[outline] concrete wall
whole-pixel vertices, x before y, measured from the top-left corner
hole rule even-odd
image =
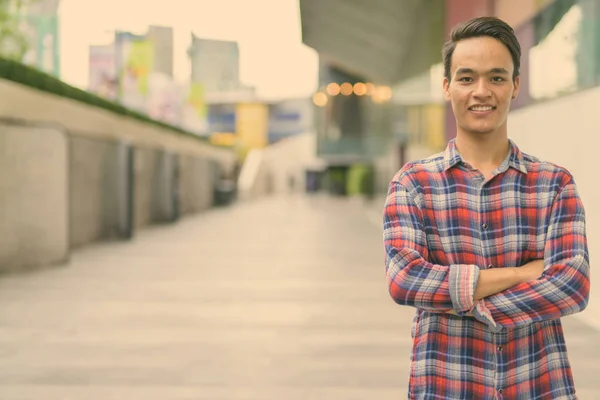
[[[180,178],[180,187],[179,191],[181,211],[182,215],[195,213],[209,208],[213,203],[214,198],[213,183],[217,174],[216,165],[210,160],[183,156],[179,158]]]
[[[306,183],[306,179],[305,172],[306,168],[319,162],[316,157],[316,135],[313,133],[304,133],[287,138],[276,143],[268,147],[265,152],[265,161],[267,165],[271,166],[271,188],[275,193],[290,192],[290,178],[292,178],[294,183],[294,191],[304,191]]]
[[[115,222],[110,216],[115,215],[118,208],[118,193],[116,189],[118,173],[117,143],[82,137],[69,137],[69,188],[70,204],[69,208],[70,216],[70,243],[74,248],[111,235]]]
[[[308,167],[313,167],[320,163],[316,157],[316,136],[313,132],[303,133],[282,140],[264,149],[254,150],[249,153],[239,177],[239,198],[252,198],[271,193],[281,193],[293,191],[305,191],[306,177],[305,172]],[[293,180],[293,188],[290,187],[290,180]]]
[[[273,168],[267,164],[265,154],[266,149],[254,149],[247,153],[238,181],[238,195],[241,200],[248,200],[257,198],[266,195],[273,194]]]
[[[67,260],[69,247],[68,236],[69,225],[68,204],[68,166],[67,162],[68,144],[65,134],[58,129],[10,126],[0,123],[0,271],[21,269],[35,266],[41,263],[48,264],[60,263]]]
[[[95,241],[111,238],[129,239],[136,231],[150,224],[174,222],[180,215],[204,210],[212,205],[214,188],[220,176],[232,176],[235,164],[234,152],[216,148],[198,140],[63,98],[34,90],[24,86],[0,80],[0,164],[0,271],[52,264],[68,259],[69,250]]]
[[[180,154],[193,155],[212,159],[219,163],[223,169],[229,172],[233,171],[235,164],[235,155],[230,151],[217,148],[192,138],[149,124],[123,116],[117,115],[112,112],[40,91],[10,81],[0,80],[0,117],[7,117],[32,121],[54,122],[64,127],[70,134],[112,141],[129,143],[135,146],[156,148],[168,150]]]
[[[597,206],[600,202],[600,189],[597,163],[600,138],[597,134],[600,123],[600,114],[597,109],[600,102],[600,88],[592,89],[517,110],[509,115],[509,135],[523,151],[565,167],[573,174],[586,209],[588,242],[590,253],[592,272],[592,285],[591,300],[587,309],[581,316],[600,328],[600,321],[595,317],[600,310],[600,280],[595,279],[594,268],[600,249],[600,210]]]
[[[133,164],[132,177],[128,176],[130,146],[119,142],[72,136],[70,142],[70,243],[73,248],[98,240],[116,238],[124,238],[128,236],[129,210],[129,178],[133,183],[133,196],[131,205],[133,212],[133,229],[138,230],[152,224],[172,222],[180,216],[205,210],[212,206],[214,195],[213,191],[217,174],[217,166],[213,160],[192,156],[180,156],[175,153],[148,147],[132,147]]]
[[[152,193],[154,174],[154,170],[156,169],[157,155],[153,149],[143,148],[137,148],[135,152],[134,165],[134,227],[138,229],[150,224],[152,220]]]

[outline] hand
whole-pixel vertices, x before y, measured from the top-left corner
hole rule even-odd
[[[537,279],[541,276],[544,271],[544,261],[540,259],[534,260],[516,269],[520,274],[522,278],[522,282],[526,282]]]

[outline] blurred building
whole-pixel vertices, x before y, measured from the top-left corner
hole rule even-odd
[[[240,62],[238,42],[199,38],[192,33],[191,37],[192,41],[188,51],[191,67],[191,81],[202,86],[208,103],[219,103],[254,99],[255,92],[254,88],[243,85],[240,81],[239,68]]]
[[[262,147],[267,140],[268,109],[262,102],[257,99],[254,88],[243,85],[240,81],[239,71],[240,67],[239,47],[238,42],[200,38],[192,33],[190,46],[188,52],[191,68],[191,85],[194,89],[199,110],[204,109],[196,115],[202,115],[205,129],[204,133],[219,142],[226,141],[237,146],[243,154],[251,147]]]
[[[146,38],[153,44],[155,56],[153,64],[153,72],[165,75],[169,77],[173,77],[174,42],[173,27],[155,26],[149,26]]]
[[[60,0],[36,0],[24,4],[21,13],[21,31],[26,34],[28,41],[28,49],[22,61],[26,64],[31,65],[49,74],[59,77],[60,73],[59,43],[58,26],[59,23],[57,11],[60,4]]]
[[[145,52],[144,57],[147,58],[143,62],[144,73],[149,74],[153,73],[162,75],[173,78],[173,48],[174,44],[173,31],[172,27],[154,26],[149,26],[148,31],[143,34],[137,34],[130,32],[121,31],[115,32],[115,38],[114,45],[116,49],[117,59],[117,68],[124,68],[133,51],[135,53],[143,47]],[[134,58],[142,58],[141,54],[137,53]]]
[[[121,31],[115,32],[115,38],[113,42],[105,45],[89,45],[89,77],[88,90],[106,98],[116,100],[133,109],[156,116],[158,119],[172,121],[179,112],[174,111],[172,98],[177,90],[168,82],[173,80],[173,31],[172,27],[150,26],[147,32],[143,34]],[[167,100],[163,101],[160,97],[168,99],[168,106],[163,105]],[[152,87],[154,92],[150,93]]]
[[[374,172],[374,190],[385,191],[390,178],[405,162],[439,152],[455,134],[455,122],[449,105],[444,100],[442,90],[443,72],[441,50],[452,27],[460,22],[477,16],[494,15],[505,20],[514,27],[522,47],[521,93],[513,105],[513,109],[598,83],[600,64],[599,28],[600,0],[521,0],[517,8],[513,0],[422,0],[382,1],[375,5],[367,2],[300,0],[303,43],[318,51],[320,59],[320,89],[314,94],[317,153],[342,180],[336,187],[344,187],[344,180],[354,165],[366,166]]]
[[[198,38],[192,33],[192,42],[188,52],[191,64],[191,81],[201,83],[207,93],[232,91],[240,88],[239,71],[239,50],[237,42]]]
[[[283,139],[312,132],[313,128],[314,107],[310,98],[293,98],[274,101],[256,99],[247,101],[239,100],[207,104],[207,134],[214,144],[230,146],[234,148],[240,160],[243,160],[250,151],[264,148]]]
[[[117,98],[117,76],[116,53],[114,43],[106,45],[89,45],[88,72],[88,85],[87,90],[102,97],[113,100]]]
[[[314,107],[310,98],[292,98],[270,103],[269,106],[268,132],[268,142],[273,143],[292,136],[313,131],[314,115]]]

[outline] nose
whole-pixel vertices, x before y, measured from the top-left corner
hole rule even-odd
[[[491,93],[488,87],[488,82],[484,79],[480,79],[477,83],[473,94],[475,97],[482,98],[488,97],[492,94]]]

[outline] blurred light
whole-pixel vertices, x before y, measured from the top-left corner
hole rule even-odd
[[[365,84],[366,90],[366,95],[370,96],[373,95],[375,87],[373,83],[367,83]]]
[[[353,88],[352,84],[346,82],[342,84],[340,88],[341,90],[341,94],[347,96],[351,95],[353,92]]]
[[[384,101],[388,101],[391,100],[392,96],[392,91],[390,87],[388,86],[380,86],[376,89],[379,94]]]
[[[359,82],[354,85],[354,92],[357,96],[361,96],[366,94],[367,93],[367,89],[365,84],[361,82]]]
[[[313,95],[313,102],[316,106],[320,107],[324,107],[328,102],[328,98],[326,94],[321,92],[318,92]]]
[[[327,93],[331,96],[337,96],[340,92],[340,85],[336,83],[330,83],[327,87]]]
[[[390,87],[388,86],[377,86],[372,96],[373,101],[376,103],[381,103],[390,101],[392,97],[392,92]]]

